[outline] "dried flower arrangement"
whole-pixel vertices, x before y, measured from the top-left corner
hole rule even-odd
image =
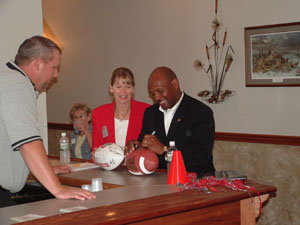
[[[221,23],[219,22],[217,17],[218,9],[218,0],[215,0],[215,18],[212,23],[213,34],[212,37],[213,44],[210,46],[206,45],[206,52],[208,63],[208,69],[204,69],[205,65],[197,58],[194,62],[194,67],[196,70],[200,70],[204,71],[207,75],[209,79],[212,89],[212,91],[205,90],[198,93],[198,96],[210,103],[219,103],[224,101],[225,99],[233,94],[233,91],[229,90],[222,90],[222,88],[225,78],[233,60],[232,56],[234,53],[232,46],[226,44],[227,34],[227,28],[225,31],[223,37],[223,41],[220,47],[219,35]],[[223,55],[225,48],[226,50],[225,58]],[[213,57],[211,57],[210,51],[213,51]]]

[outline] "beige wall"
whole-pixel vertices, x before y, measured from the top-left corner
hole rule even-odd
[[[19,46],[25,39],[34,35],[42,35],[43,28],[42,17],[42,9],[41,0],[28,0],[24,1],[14,0],[0,0],[0,62],[3,63],[9,60],[13,60],[17,52]],[[40,127],[41,134],[47,151],[48,149],[47,124],[46,97],[46,94],[44,93],[39,96],[38,101],[38,108]]]
[[[94,107],[109,102],[110,98],[107,93],[110,74],[117,66],[126,66],[132,69],[136,77],[137,84],[136,99],[151,103],[147,93],[147,77],[156,66],[163,65],[170,66],[178,75],[183,90],[197,98],[197,93],[201,90],[210,89],[207,78],[203,73],[193,70],[193,59],[200,58],[205,61],[205,41],[210,42],[212,32],[211,27],[211,22],[214,18],[214,0],[153,0],[149,1],[127,0],[43,0],[43,14],[52,29],[64,47],[64,52],[61,70],[57,83],[47,92],[48,122],[68,122],[68,111],[74,103],[83,101]],[[232,44],[235,51],[234,61],[225,81],[224,88],[236,91],[236,95],[221,104],[210,105],[214,111],[216,122],[216,130],[220,132],[232,132],[283,135],[299,136],[300,130],[298,115],[300,111],[300,104],[296,104],[300,87],[245,87],[244,36],[244,27],[300,21],[300,2],[296,0],[279,1],[269,0],[260,1],[256,0],[227,0],[219,2],[219,17],[223,26],[221,31],[228,27],[228,43]]]

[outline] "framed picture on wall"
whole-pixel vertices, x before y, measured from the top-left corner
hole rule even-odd
[[[300,86],[300,22],[292,23],[270,25],[250,27],[244,27],[245,49],[246,81],[246,87],[257,86]]]

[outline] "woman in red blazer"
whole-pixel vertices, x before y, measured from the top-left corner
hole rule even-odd
[[[149,104],[137,101],[133,99],[135,83],[133,73],[127,68],[121,67],[114,70],[111,77],[110,88],[110,93],[113,98],[113,102],[111,103],[100,106],[94,109],[92,113],[92,151],[103,144],[112,142],[124,147],[129,140],[133,139],[137,139],[141,131],[144,112],[146,108],[150,106]]]

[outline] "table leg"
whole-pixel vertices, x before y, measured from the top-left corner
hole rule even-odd
[[[252,225],[256,224],[255,215],[255,202],[254,198],[249,198],[240,201],[241,225]]]
[[[261,203],[258,196],[252,198],[246,199],[240,201],[241,217],[241,225],[251,225],[256,224],[256,219],[260,214],[260,204],[262,204],[269,198],[269,194],[265,194],[265,195],[260,196],[261,200]]]

